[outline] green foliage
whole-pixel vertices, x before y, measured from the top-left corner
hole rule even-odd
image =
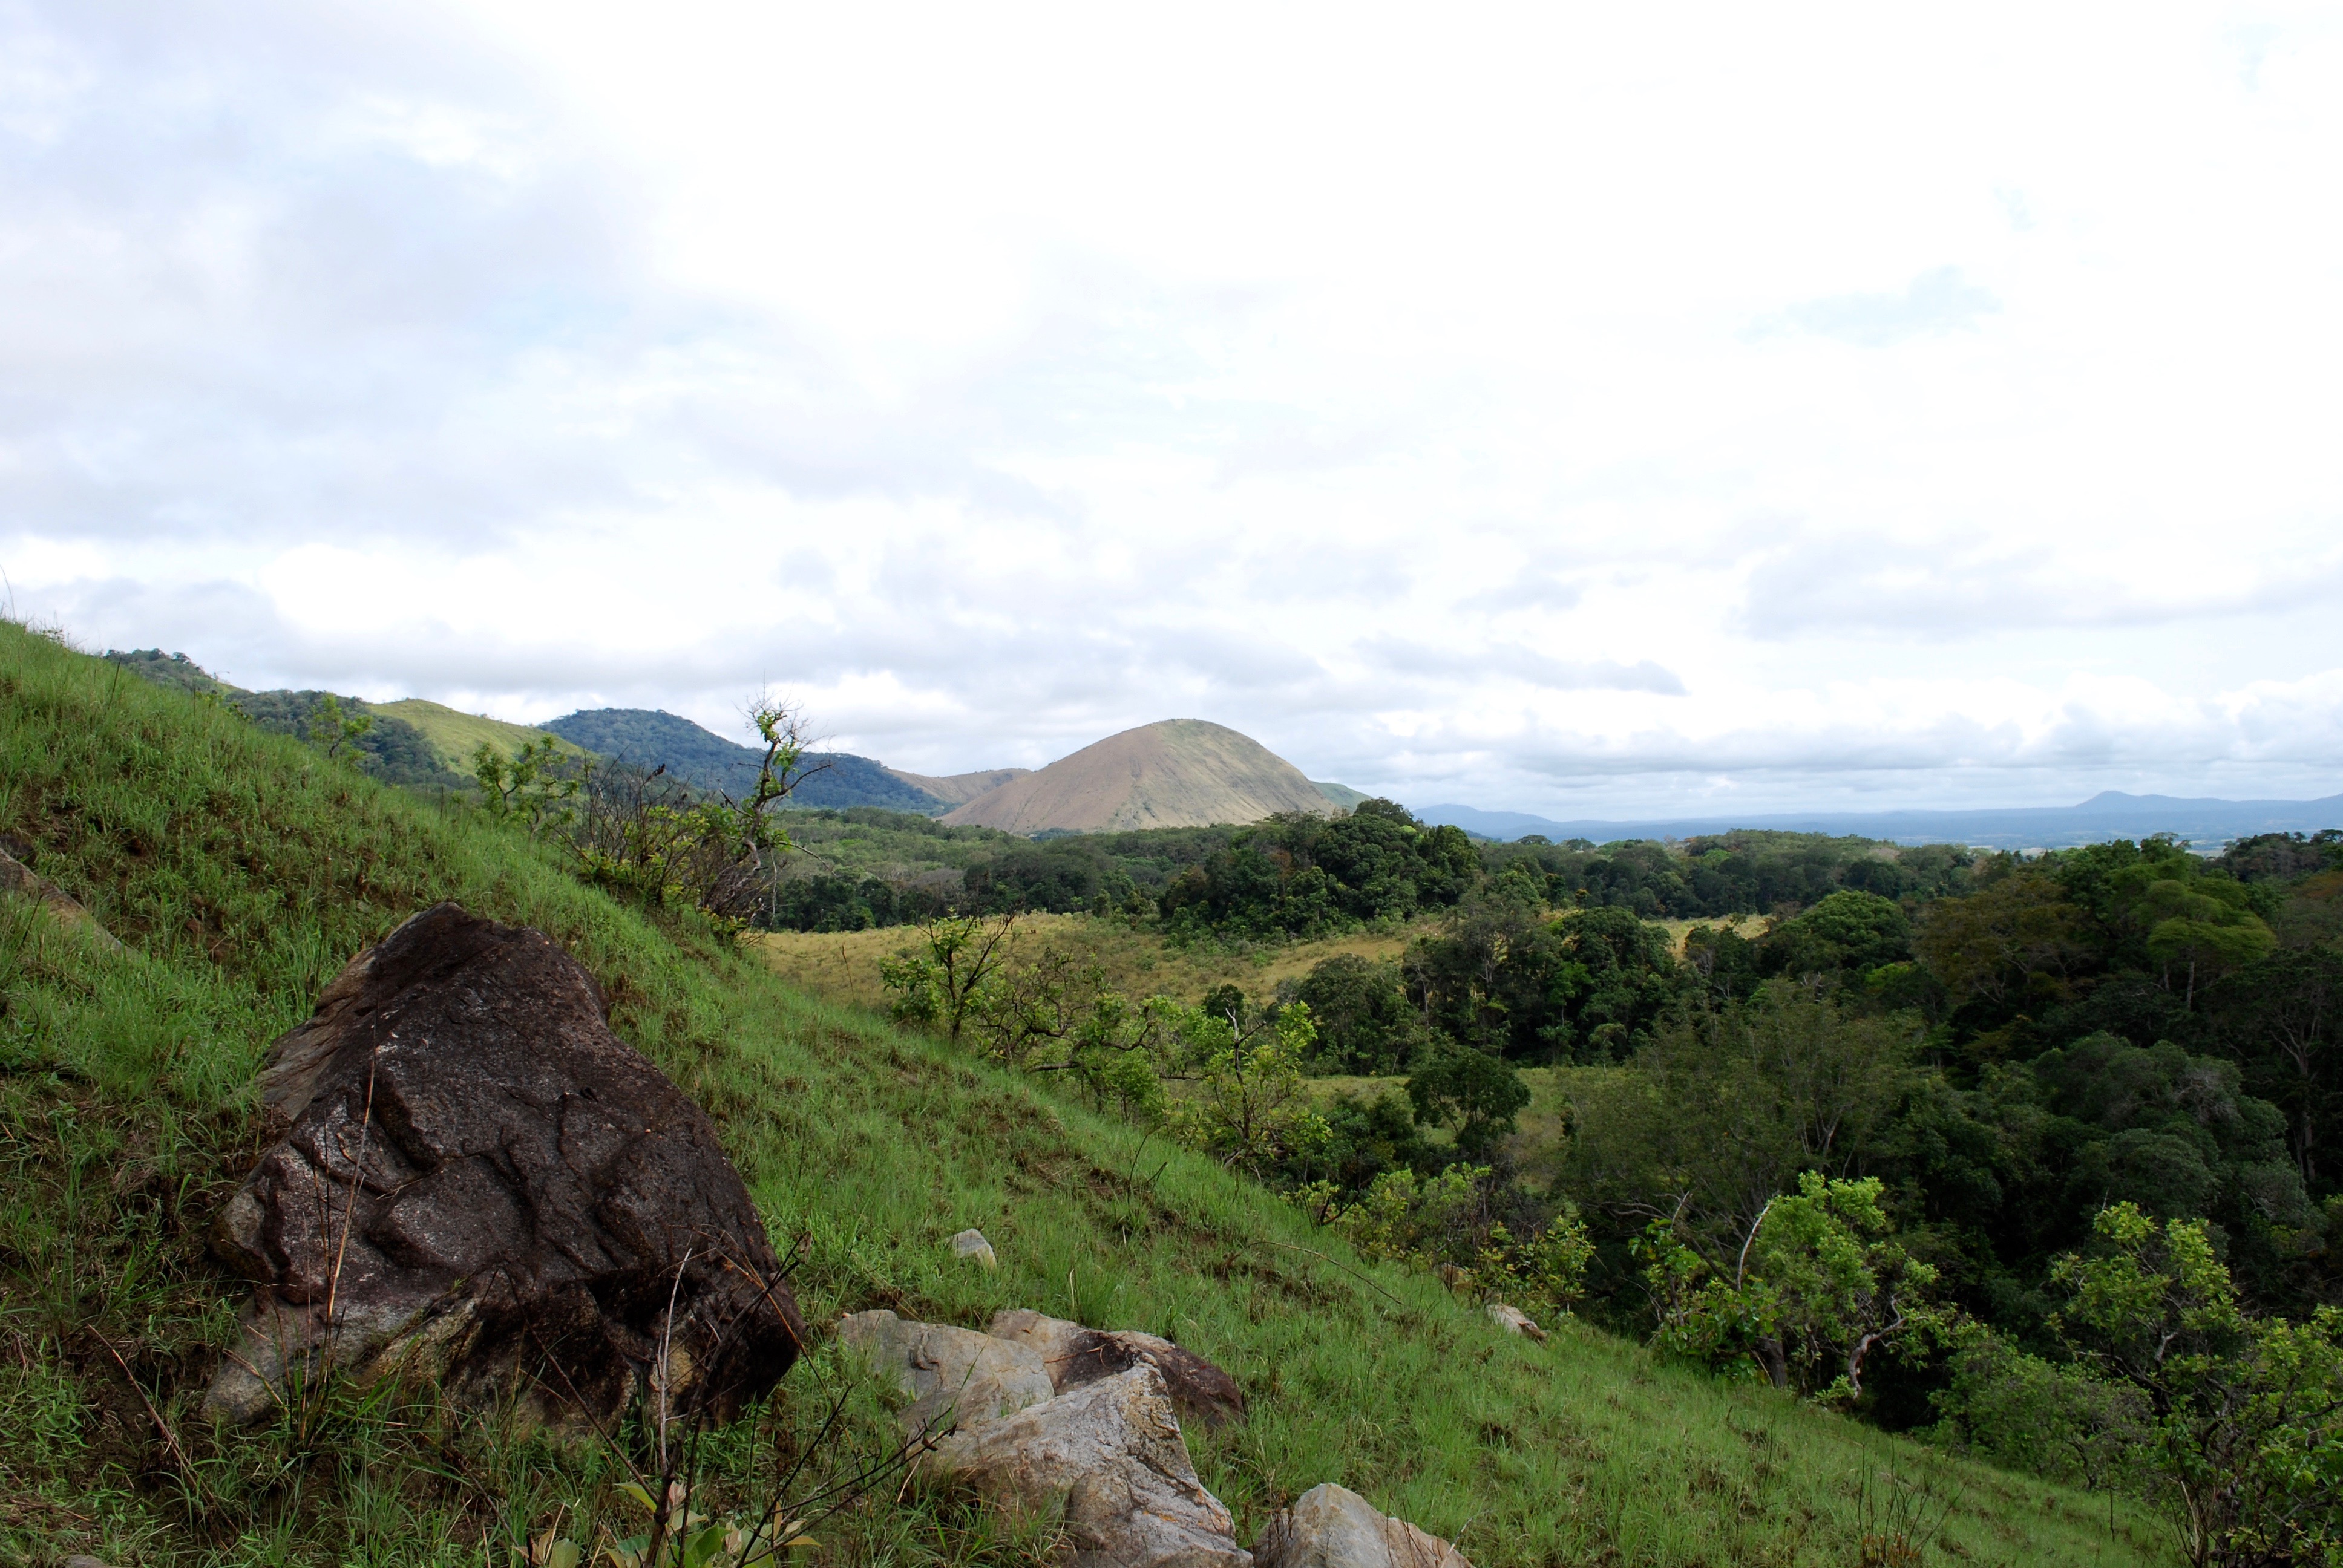
[[[1655,1342],[1678,1354],[1723,1367],[1747,1361],[1773,1384],[1835,1405],[1852,1405],[1862,1397],[1865,1366],[1881,1348],[1938,1336],[1949,1322],[1930,1297],[1939,1274],[1894,1239],[1877,1179],[1841,1180],[1802,1171],[1796,1191],[1771,1199],[1729,1267],[1681,1241],[1668,1221],[1654,1221],[1642,1243],[1645,1279],[1654,1301]]]
[[[1181,1018],[1188,1061],[1193,1064],[1194,1085],[1170,1111],[1170,1126],[1182,1141],[1256,1178],[1312,1159],[1331,1142],[1331,1131],[1307,1089],[1302,1070],[1314,1044],[1315,1030],[1307,1005],[1296,1004],[1250,1020],[1199,1006]]]
[[[1387,800],[1369,799],[1346,815],[1331,819],[1308,813],[1285,813],[1232,834],[1226,849],[1183,870],[1160,893],[1157,903],[1167,930],[1192,936],[1211,931],[1252,936],[1313,937],[1374,920],[1399,921],[1423,910],[1453,905],[1481,875],[1478,856],[1461,829],[1420,824],[1405,809]]]
[[[1317,1027],[1316,1070],[1336,1073],[1385,1073],[1402,1068],[1413,1055],[1423,1033],[1397,963],[1339,953],[1316,964],[1307,976],[1280,987],[1280,1000],[1306,1004]]]
[[[1697,919],[1765,913],[1812,906],[1833,893],[1848,890],[1894,900],[1926,900],[1966,890],[1975,856],[1959,846],[1903,847],[1854,837],[1757,830],[1690,839],[1680,845],[1631,840],[1599,847],[1580,839],[1555,846],[1541,839],[1483,848],[1483,858],[1493,876],[1534,879],[1540,885],[1534,896],[1554,907],[1611,908],[1645,919]]]
[[[1292,1197],[1368,1257],[1400,1261],[1440,1277],[1453,1289],[1479,1300],[1500,1300],[1528,1310],[1564,1312],[1584,1294],[1584,1277],[1594,1249],[1576,1213],[1566,1210],[1544,1222],[1523,1225],[1520,1238],[1498,1212],[1505,1206],[1506,1187],[1489,1167],[1456,1164],[1426,1180],[1405,1169],[1378,1176],[1355,1202],[1342,1206],[1330,1184],[1301,1188]]]
[[[550,738],[543,742],[528,741],[508,756],[484,741],[472,758],[474,777],[480,787],[482,806],[494,817],[517,819],[533,837],[548,827],[558,829],[568,828],[575,818],[574,802],[581,789],[589,765],[560,750]]]
[[[1530,1102],[1531,1093],[1517,1071],[1495,1056],[1473,1049],[1451,1047],[1423,1060],[1407,1081],[1407,1091],[1419,1123],[1453,1128],[1456,1150],[1469,1159],[1484,1159],[1500,1141],[1516,1131],[1518,1113]]]
[[[2095,1224],[2099,1249],[2060,1260],[2052,1277],[2070,1296],[2052,1322],[2076,1358],[2108,1382],[2138,1391],[2152,1413],[2156,1459],[2194,1563],[2343,1562],[2343,1312],[2327,1305],[2301,1322],[2247,1314],[2202,1223],[2176,1218],[2159,1226],[2135,1205],[2118,1204],[2101,1212]]]

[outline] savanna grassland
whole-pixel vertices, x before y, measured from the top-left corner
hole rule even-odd
[[[2134,1505],[1946,1456],[1773,1391],[1724,1380],[1570,1322],[1544,1346],[1506,1334],[1423,1271],[1366,1259],[1258,1182],[1037,1081],[810,993],[689,910],[651,908],[580,881],[550,842],[468,805],[399,792],[305,744],[13,627],[0,627],[0,827],[124,943],[118,952],[15,901],[0,920],[0,1556],[44,1564],[85,1551],[116,1563],[508,1564],[552,1522],[590,1547],[619,1528],[618,1467],[606,1445],[561,1442],[414,1390],[323,1388],[255,1431],[213,1431],[193,1409],[232,1332],[242,1287],[207,1252],[210,1224],[256,1155],[251,1077],[264,1052],[353,952],[437,899],[547,930],[591,969],[610,997],[612,1026],[709,1109],[779,1242],[805,1249],[796,1282],[809,1322],[872,1305],[970,1325],[1011,1304],[1170,1334],[1231,1370],[1252,1403],[1244,1425],[1190,1435],[1199,1471],[1251,1535],[1273,1507],[1332,1479],[1458,1543],[1476,1563],[1842,1563],[1885,1560],[2087,1564],[2169,1561],[2170,1532]],[[961,1502],[886,1485],[821,1527],[823,1563],[1013,1563],[1046,1553],[1047,1531],[1017,1533]],[[852,1383],[855,1371],[827,1344],[711,1453],[720,1492],[768,1468],[776,1446],[808,1440],[824,1387]],[[994,1241],[998,1274],[958,1265],[941,1241],[973,1223]],[[877,1442],[887,1413],[865,1392],[834,1445]]]

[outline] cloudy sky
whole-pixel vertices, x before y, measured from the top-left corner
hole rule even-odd
[[[2107,788],[2279,797],[2343,789],[2343,6],[1159,6],[226,3],[0,5],[0,558],[17,616],[58,621],[81,646],[179,649],[242,684],[417,696],[528,720],[597,705],[664,707],[735,733],[739,699],[763,682],[792,692],[840,746],[929,772],[1042,762],[1129,724],[1189,715],[1238,726],[1318,776],[1399,795],[1568,816],[1801,807],[2059,803]]]

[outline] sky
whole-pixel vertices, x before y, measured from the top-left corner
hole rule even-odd
[[[1242,729],[1310,773],[1402,799],[1578,817],[2069,803],[2103,789],[2303,799],[2343,786],[2343,5],[910,6],[495,0],[456,5],[0,0],[0,558],[10,610],[87,647],[178,650],[238,684],[421,697],[526,721],[598,706],[663,707],[737,737],[750,692],[784,692],[833,745],[924,773],[1043,763],[1131,724],[1191,716]]]

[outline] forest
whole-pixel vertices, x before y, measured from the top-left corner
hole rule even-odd
[[[999,1060],[1073,1080],[1278,1187],[1373,1253],[1411,1259],[1469,1292],[1574,1312],[1733,1377],[1759,1378],[1889,1427],[2056,1478],[2178,1503],[2205,1543],[2268,1529],[2292,1544],[2266,1557],[2207,1553],[2201,1561],[2308,1561],[2343,1543],[2343,832],[2259,837],[2204,857],[2172,840],[2121,841],[2029,857],[1752,833],[1676,845],[1474,844],[1377,801],[1337,820],[1292,819],[1185,844],[1184,865],[1095,909],[1182,940],[1272,939],[1416,919],[1420,932],[1394,960],[1337,956],[1261,997],[1232,986],[1202,1000],[1119,998],[1062,962],[987,959],[1001,920],[934,919],[888,975],[899,1020],[932,1027]],[[1564,1103],[1558,1158],[1535,1174],[1514,1162],[1527,1068],[1552,1074]],[[1064,841],[1001,859],[1128,864]],[[1371,1081],[1329,1097],[1308,1087],[1334,1074]],[[1677,941],[1648,915],[1700,919]]]

